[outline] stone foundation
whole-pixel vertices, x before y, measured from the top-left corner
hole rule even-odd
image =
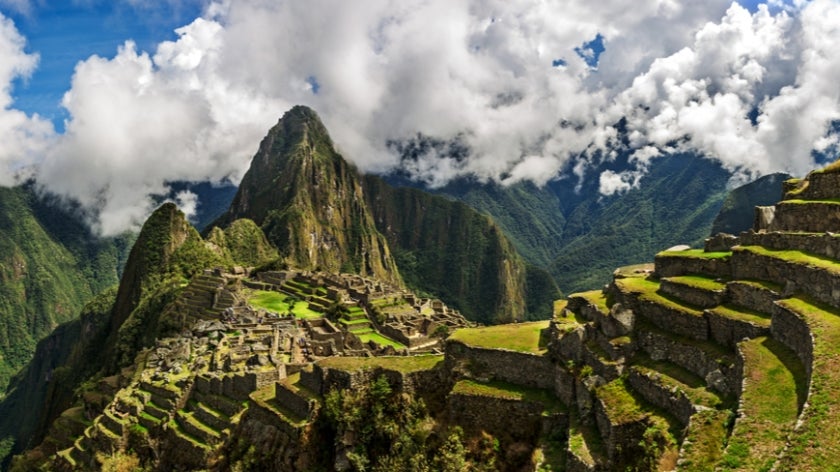
[[[701,275],[705,275],[716,278],[727,278],[731,276],[731,271],[729,260],[725,258],[714,258],[694,257],[686,255],[682,256],[677,253],[665,255],[657,255],[655,258],[655,274],[661,278],[693,274]]]
[[[641,370],[637,368],[631,367],[628,371],[627,382],[633,389],[649,403],[668,412],[676,418],[683,426],[688,425],[691,416],[695,410],[691,401],[683,391],[669,388],[665,386],[656,379],[656,374],[652,374]]]
[[[678,282],[667,278],[662,278],[660,285],[659,292],[700,308],[711,308],[722,304],[725,302],[727,294],[725,289],[717,290],[710,290],[699,288],[684,284]]]
[[[458,341],[448,340],[446,346],[445,363],[448,369],[459,361],[466,361],[474,365],[480,370],[491,373],[494,379],[522,386],[543,389],[552,389],[554,385],[554,365],[548,356],[501,349],[487,349],[468,346]]]

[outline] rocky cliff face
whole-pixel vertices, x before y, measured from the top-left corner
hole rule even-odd
[[[559,296],[559,290],[547,274],[540,274],[537,269],[527,266],[497,225],[488,217],[477,212],[464,204],[438,197],[416,189],[392,187],[378,177],[366,176],[364,182],[365,194],[377,226],[385,236],[394,253],[407,282],[423,291],[434,293],[447,302],[459,307],[469,319],[489,323],[508,322],[522,319],[526,312],[536,317],[540,308],[546,309],[543,318],[547,317],[551,301]],[[535,303],[526,308],[526,298]]]
[[[214,224],[224,227],[238,218],[249,218],[261,226],[270,240],[291,265],[296,267],[358,273],[399,285],[402,279],[386,242],[375,226],[366,204],[358,172],[336,152],[326,129],[312,110],[299,106],[286,113],[263,141],[227,213]]]

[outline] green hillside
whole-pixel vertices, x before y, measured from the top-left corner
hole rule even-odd
[[[130,237],[102,240],[93,237],[79,218],[64,210],[54,201],[38,197],[31,186],[0,188],[0,391],[5,389],[11,375],[28,362],[34,352],[37,341],[46,336],[60,324],[76,317],[84,304],[95,294],[117,283]]]

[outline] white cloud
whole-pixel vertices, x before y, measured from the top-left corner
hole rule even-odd
[[[150,210],[150,195],[164,193],[166,181],[239,179],[266,130],[293,104],[311,105],[322,117],[342,152],[365,171],[386,171],[399,163],[387,141],[415,138],[419,134],[444,141],[454,139],[469,146],[470,156],[456,159],[436,148],[407,164],[406,172],[434,187],[466,174],[507,183],[528,179],[542,185],[568,165],[580,178],[599,160],[614,159],[620,142],[615,123],[626,117],[631,171],[603,173],[598,177],[602,194],[614,194],[638,186],[652,159],[672,151],[697,151],[745,177],[780,170],[801,174],[814,166],[811,149],[835,149],[837,138],[827,132],[832,120],[840,119],[838,96],[840,5],[830,0],[781,4],[751,12],[725,0],[702,2],[641,0],[628,9],[625,1],[449,0],[290,1],[242,0],[207,4],[204,16],[178,30],[179,38],[144,53],[128,42],[111,58],[92,57],[79,64],[63,103],[69,114],[65,134],[54,139],[47,124],[12,109],[8,85],[31,71],[38,59],[23,52],[22,38],[1,30],[11,53],[0,56],[0,82],[3,111],[0,115],[0,165],[19,169],[39,161],[39,179],[49,188],[75,198],[98,213],[97,229],[110,234],[141,223]],[[594,71],[574,51],[601,33],[606,49]],[[125,0],[143,9],[145,0]]]
[[[32,171],[31,167],[43,154],[53,138],[53,128],[50,123],[35,116],[30,117],[24,113],[12,108],[12,88],[15,80],[28,78],[38,64],[37,54],[29,54],[24,51],[26,42],[9,19],[0,14],[0,185],[13,185],[17,178],[30,176]]]

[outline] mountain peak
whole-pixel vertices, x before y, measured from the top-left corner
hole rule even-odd
[[[228,211],[213,225],[226,227],[241,218],[251,219],[262,228],[268,238],[292,265],[303,268],[371,275],[384,281],[403,285],[385,238],[376,229],[373,218],[364,202],[364,193],[358,171],[336,151],[326,129],[314,111],[306,106],[296,106],[285,113],[263,140]]]

